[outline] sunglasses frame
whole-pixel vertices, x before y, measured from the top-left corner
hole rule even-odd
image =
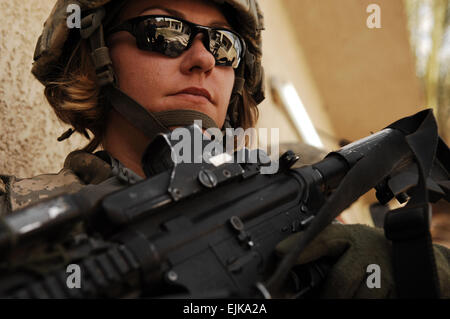
[[[124,22],[109,29],[106,33],[107,36],[120,31],[126,31],[133,35],[136,39],[137,45],[140,50],[151,52],[156,52],[168,56],[164,53],[148,49],[148,41],[142,40],[142,39],[147,37],[140,33],[143,31],[138,29],[142,22],[150,18],[169,18],[183,23],[189,26],[192,31],[189,37],[187,46],[180,52],[179,56],[190,48],[197,34],[202,33],[204,36],[202,41],[206,49],[214,56],[209,47],[209,43],[211,39],[210,35],[211,31],[225,31],[231,33],[236,36],[240,43],[242,48],[242,52],[238,57],[238,61],[236,67],[229,65],[219,64],[217,59],[215,58],[216,65],[221,66],[230,66],[236,69],[239,67],[245,56],[247,50],[245,40],[236,32],[226,28],[202,26],[178,17],[163,15],[145,15],[132,18]]]

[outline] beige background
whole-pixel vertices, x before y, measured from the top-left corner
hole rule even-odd
[[[261,0],[260,4],[265,13],[264,54],[263,62],[267,79],[274,77],[294,84],[314,124],[319,130],[327,152],[337,147],[337,140],[343,138],[353,141],[381,129],[395,120],[412,114],[425,107],[423,93],[414,72],[414,59],[409,46],[406,19],[402,1],[382,0],[375,1],[381,6],[382,29],[369,29],[366,25],[366,7],[373,1],[359,0]],[[66,154],[86,142],[81,136],[75,136],[59,144],[55,139],[68,128],[58,121],[43,96],[43,86],[30,75],[34,47],[46,17],[51,10],[54,0],[0,0],[0,13],[2,22],[0,28],[0,174],[12,174],[23,177],[50,172],[57,172],[61,167]],[[267,84],[267,98],[260,106],[260,121],[258,126],[268,128],[279,127],[281,142],[300,142],[300,137],[283,108],[274,103]],[[350,220],[365,222],[368,212],[364,212]],[[358,205],[364,206],[373,201],[373,194],[364,198]]]
[[[30,73],[35,43],[42,30],[42,26],[53,5],[53,1],[45,0],[12,1],[8,0],[0,0],[0,13],[1,17],[0,30],[0,124],[0,174],[10,174],[25,177],[47,172],[57,172],[62,166],[65,154],[74,148],[76,144],[81,142],[80,138],[75,137],[69,142],[57,143],[56,138],[66,129],[57,119],[44,97],[43,92],[43,87]]]

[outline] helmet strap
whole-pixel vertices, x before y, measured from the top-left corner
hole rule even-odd
[[[229,126],[234,127],[239,126],[239,105],[242,100],[242,96],[245,82],[244,73],[244,68],[245,68],[242,64],[235,73],[235,80],[233,89],[227,113],[227,118]]]

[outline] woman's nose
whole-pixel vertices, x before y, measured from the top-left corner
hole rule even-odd
[[[204,41],[204,34],[197,34],[193,41],[191,46],[182,56],[181,69],[183,73],[189,73],[196,72],[206,73],[210,71],[214,68],[215,64],[215,59],[213,55],[209,52],[205,46]]]

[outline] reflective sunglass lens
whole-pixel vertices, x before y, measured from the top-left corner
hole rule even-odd
[[[170,57],[179,57],[186,48],[188,44],[191,32],[189,26],[182,22],[171,18],[151,18],[144,21],[148,46],[146,49],[150,51],[161,53]]]
[[[210,33],[210,51],[214,56],[218,65],[237,67],[238,66],[240,57],[242,52],[242,48],[241,43],[238,37],[234,34],[228,31],[222,30],[216,30],[211,32]]]

